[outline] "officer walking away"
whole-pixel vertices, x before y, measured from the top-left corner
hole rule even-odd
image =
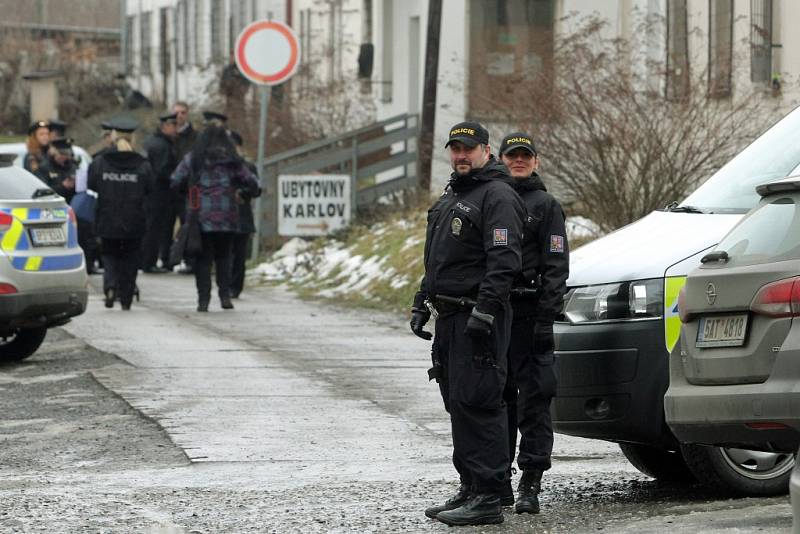
[[[119,117],[111,120],[113,147],[94,158],[89,168],[88,187],[97,193],[97,202],[95,224],[96,234],[101,238],[104,269],[103,282],[106,308],[112,308],[115,300],[119,298],[123,310],[130,310],[135,290],[137,273],[140,260],[141,241],[146,229],[146,224],[144,215],[146,199],[153,189],[153,176],[148,160],[133,150],[131,137],[138,125],[135,120],[125,117]]]
[[[177,134],[176,116],[173,112],[159,116],[160,123],[155,133],[145,140],[144,148],[154,176],[154,189],[147,202],[147,229],[143,244],[142,270],[146,273],[162,273],[169,272],[169,249],[172,241],[174,217],[171,212],[173,204],[170,189],[170,177],[176,166],[174,147],[174,140]],[[160,256],[163,267],[156,265]]]
[[[50,132],[48,123],[45,121],[35,121],[28,129],[28,137],[26,140],[26,148],[27,152],[23,161],[23,167],[30,172],[35,174],[43,164],[47,157],[47,150],[50,140]]]
[[[242,291],[244,286],[247,259],[251,234],[255,234],[255,223],[251,201],[253,197],[246,189],[239,189],[236,193],[236,199],[239,210],[239,225],[233,239],[231,293],[231,298],[238,298]],[[243,139],[237,131],[231,131],[230,136],[246,167],[252,172],[254,176],[259,176],[256,166],[244,157],[243,148]],[[260,186],[254,197],[261,195]]]
[[[507,417],[502,395],[506,378],[506,357],[511,326],[510,289],[521,268],[521,246],[524,209],[519,198],[507,182],[509,178],[504,167],[491,155],[488,131],[477,122],[465,122],[452,127],[447,145],[454,172],[444,193],[429,211],[424,255],[425,273],[412,307],[411,330],[422,339],[431,339],[431,333],[422,330],[434,310],[437,314],[432,354],[433,366],[428,375],[437,379],[446,409],[451,419],[453,446],[453,463],[460,477],[460,486],[456,494],[443,504],[426,509],[424,514],[450,525],[470,525],[503,522],[502,506],[513,504],[513,495],[502,498],[508,479],[508,446]]]
[[[66,202],[70,203],[75,193],[75,180],[77,168],[72,148],[73,141],[69,138],[59,138],[51,141],[47,150],[47,157],[42,163],[35,174],[58,194],[65,198]]]
[[[569,271],[568,246],[565,227],[565,215],[560,204],[546,189],[538,173],[539,159],[532,137],[520,131],[504,137],[500,150],[500,157],[514,180],[513,187],[522,199],[527,212],[522,246],[523,270],[515,280],[511,295],[513,314],[510,346],[508,354],[509,370],[504,397],[508,407],[509,459],[513,463],[518,428],[521,435],[517,463],[522,472],[515,507],[515,513],[539,513],[540,509],[538,498],[543,472],[550,469],[553,438],[550,405],[556,389],[556,377],[554,371],[554,348],[553,325],[556,315],[560,313]]]

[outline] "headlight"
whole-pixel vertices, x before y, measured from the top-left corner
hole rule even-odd
[[[662,278],[580,287],[570,290],[565,298],[564,316],[572,323],[579,323],[616,320],[622,320],[652,318],[660,318],[663,313],[663,290],[664,282]]]

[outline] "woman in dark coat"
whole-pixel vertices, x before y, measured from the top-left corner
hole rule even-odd
[[[232,246],[235,234],[239,228],[239,206],[236,196],[246,195],[255,196],[259,189],[257,179],[238,154],[226,130],[220,125],[210,125],[202,131],[190,153],[185,156],[172,175],[171,184],[172,189],[184,193],[187,199],[187,218],[190,210],[196,210],[202,241],[202,251],[196,258],[194,271],[198,293],[198,311],[206,313],[210,301],[211,287],[211,264],[213,260],[216,270],[216,281],[222,309],[232,309],[231,292]]]

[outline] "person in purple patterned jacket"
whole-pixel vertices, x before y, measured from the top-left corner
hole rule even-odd
[[[237,197],[258,195],[259,186],[256,176],[250,171],[238,154],[226,131],[222,126],[211,124],[202,131],[191,151],[181,161],[171,177],[171,188],[187,197],[187,210],[197,210],[202,241],[202,251],[196,259],[194,271],[198,293],[198,312],[207,312],[211,293],[211,264],[213,259],[216,270],[216,281],[222,309],[233,309],[230,296],[232,246],[234,235],[239,226],[239,210]]]

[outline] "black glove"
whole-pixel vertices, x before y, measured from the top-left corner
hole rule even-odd
[[[412,309],[412,312],[410,324],[411,331],[417,336],[425,340],[431,340],[433,335],[429,332],[423,330],[424,325],[428,322],[430,316],[429,312],[416,309]]]
[[[494,318],[492,315],[480,312],[476,309],[474,307],[465,326],[464,334],[476,337],[489,337],[492,332],[492,326]]]
[[[554,352],[554,344],[553,323],[536,321],[534,324],[533,335],[534,354],[546,354]]]

